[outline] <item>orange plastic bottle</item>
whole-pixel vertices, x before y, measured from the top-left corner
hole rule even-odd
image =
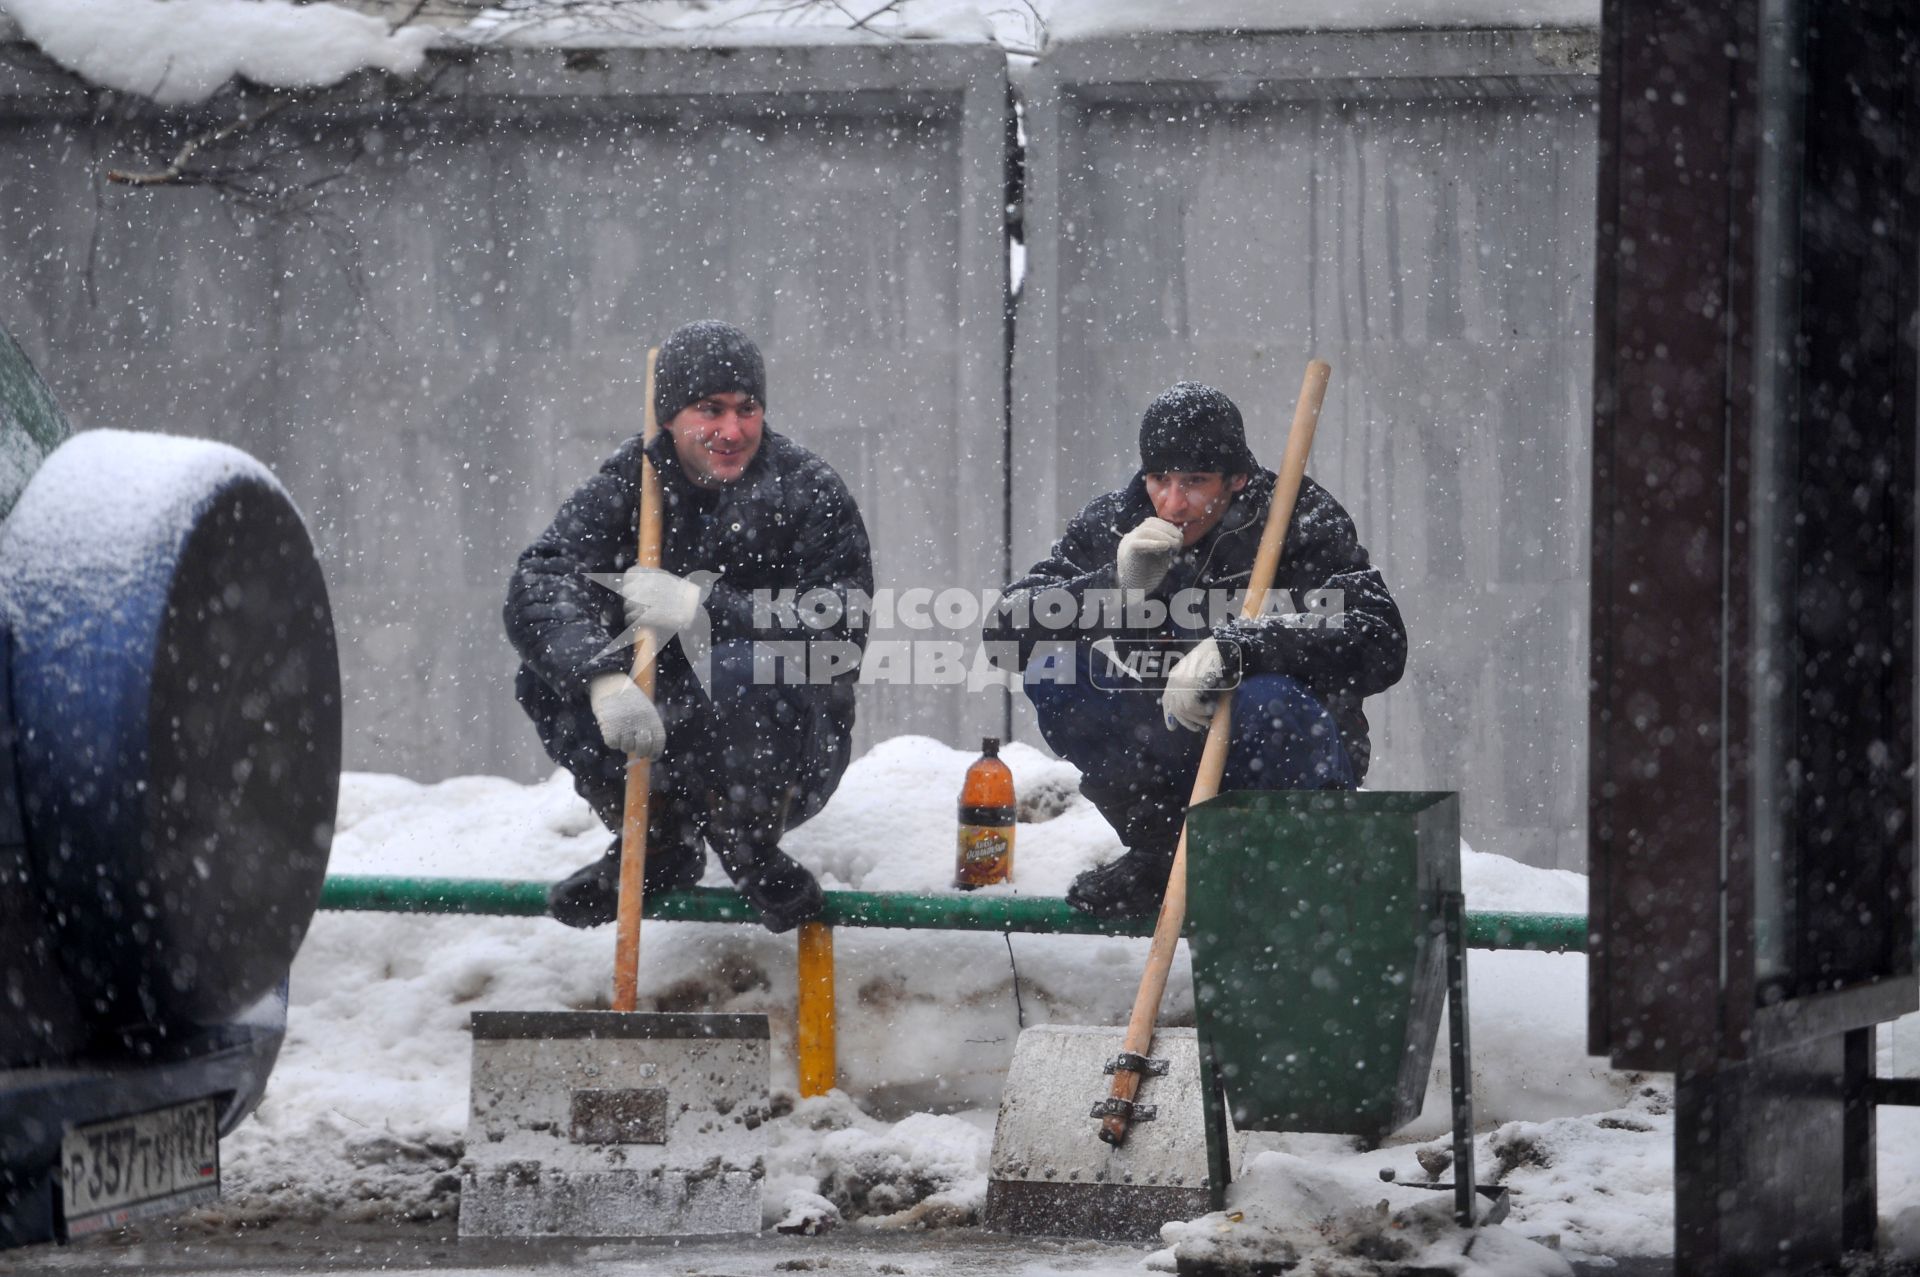
[[[982,740],[982,756],[968,768],[959,801],[959,825],[955,885],[966,890],[1009,881],[1012,875],[1016,812],[1016,801],[1011,770],[998,758],[999,739],[989,737]]]

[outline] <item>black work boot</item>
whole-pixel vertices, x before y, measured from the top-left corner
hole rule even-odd
[[[1157,913],[1165,892],[1174,856],[1173,848],[1143,847],[1128,851],[1112,861],[1083,872],[1070,884],[1065,898],[1072,908],[1097,918],[1137,917]]]
[[[813,873],[779,849],[777,842],[784,828],[785,803],[777,814],[750,814],[723,800],[715,798],[708,832],[722,865],[769,932],[782,933],[818,916],[825,905],[822,891]]]
[[[706,870],[700,828],[691,821],[689,812],[668,795],[656,792],[650,799],[648,847],[643,873],[643,892],[646,897],[696,886]],[[621,839],[616,833],[607,852],[548,889],[548,915],[569,926],[588,928],[614,921],[617,915]]]

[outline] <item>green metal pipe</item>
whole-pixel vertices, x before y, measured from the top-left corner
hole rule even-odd
[[[1583,913],[1469,912],[1465,918],[1468,947],[1493,950],[1537,950],[1555,952],[1573,951],[1585,952],[1588,939],[1588,917]]]
[[[318,908],[322,910],[511,916],[544,916],[547,911],[547,883],[543,881],[498,879],[426,878],[364,875],[330,875],[325,879]]]
[[[922,895],[829,891],[821,921],[831,926],[1126,936],[1146,936],[1152,932],[1152,918],[1104,920],[1084,916],[1058,898],[998,895]],[[543,881],[335,875],[325,881],[319,907],[324,910],[401,912],[506,916],[544,916],[548,884]],[[1588,922],[1583,914],[1469,913],[1466,920],[1469,946],[1483,949],[1585,950]],[[753,922],[756,916],[736,892],[721,888],[697,888],[646,899],[644,916],[668,921]]]

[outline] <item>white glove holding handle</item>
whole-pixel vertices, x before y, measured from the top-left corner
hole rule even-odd
[[[1204,731],[1209,727],[1225,670],[1225,663],[1219,642],[1210,636],[1183,656],[1168,674],[1161,701],[1168,728],[1177,725],[1193,731]]]
[[[1121,538],[1116,552],[1116,575],[1121,589],[1151,591],[1162,582],[1171,568],[1175,556],[1183,545],[1184,534],[1178,526],[1166,520],[1150,516]]]
[[[594,678],[589,685],[590,707],[606,744],[615,750],[638,758],[657,758],[665,746],[665,726],[652,702],[628,674],[609,674]]]
[[[624,601],[626,621],[629,627],[644,626],[654,632],[656,645],[662,644],[690,624],[702,603],[704,592],[699,584],[661,569],[637,566],[627,570],[622,576],[620,589]]]

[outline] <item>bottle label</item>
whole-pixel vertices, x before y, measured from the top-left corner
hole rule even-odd
[[[1010,880],[1014,829],[1011,821],[1000,827],[964,824],[959,828],[956,882],[963,887],[983,886]]]

